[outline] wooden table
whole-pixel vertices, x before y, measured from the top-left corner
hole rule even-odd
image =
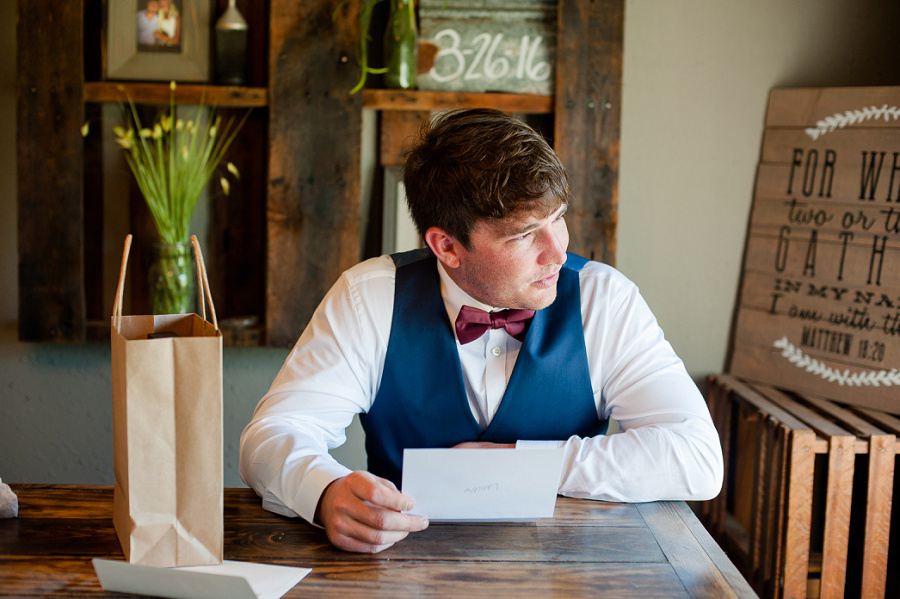
[[[506,597],[715,597],[755,597],[754,592],[683,502],[622,504],[559,498],[554,518],[530,523],[498,524],[435,524],[377,555],[350,554],[332,548],[323,532],[298,519],[284,518],[264,511],[250,489],[225,489],[225,558],[312,568],[312,572],[284,597],[418,597],[441,596],[500,599]],[[0,521],[0,596],[124,597],[116,593],[103,594],[89,559],[96,557],[124,559],[112,523],[112,490],[109,486],[11,485],[19,498],[19,518]]]

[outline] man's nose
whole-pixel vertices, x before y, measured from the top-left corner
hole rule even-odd
[[[568,235],[564,222],[561,228],[549,227],[542,236],[544,245],[542,254],[544,263],[553,264],[564,264],[567,258],[566,253],[568,242]]]

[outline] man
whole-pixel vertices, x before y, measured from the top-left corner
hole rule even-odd
[[[136,19],[136,34],[138,46],[152,46],[156,44],[156,40],[155,36],[160,24],[159,5],[158,0],[148,0],[144,9],[137,12]]]
[[[613,268],[566,253],[569,238],[564,217],[569,201],[568,177],[556,154],[539,135],[515,118],[490,109],[448,112],[428,124],[406,160],[404,179],[410,211],[428,250],[371,259],[345,272],[325,297],[241,437],[241,477],[262,496],[265,508],[324,526],[333,545],[350,551],[379,552],[429,523],[415,514],[411,500],[398,491],[403,447],[510,447],[541,443],[565,447],[559,494],[615,501],[707,499],[718,494],[722,479],[722,452],[705,403],[633,284]],[[362,413],[370,472],[350,472],[326,453],[345,441],[344,431],[355,413]],[[621,423],[622,434],[604,435],[610,417]]]

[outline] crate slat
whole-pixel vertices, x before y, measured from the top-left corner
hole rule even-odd
[[[827,437],[844,436],[848,435],[849,431],[828,420],[809,408],[788,397],[785,393],[775,388],[763,385],[751,385],[754,389],[780,407],[799,418],[810,428],[816,431],[819,435]]]
[[[805,401],[818,409],[839,419],[848,430],[853,430],[857,436],[868,436],[884,434],[883,430],[857,415],[850,410],[842,407],[828,400],[806,396],[802,396]]]
[[[865,529],[865,540],[861,592],[861,597],[883,597],[885,593],[889,548],[893,482],[895,463],[893,448],[897,445],[895,434],[882,434],[870,436],[869,469],[868,478],[870,482],[867,491],[867,505]]]
[[[815,435],[811,430],[791,430],[789,456],[790,481],[788,485],[788,497],[786,509],[787,519],[784,546],[784,570],[783,597],[802,597],[806,595],[810,546],[810,532],[812,513],[814,465],[815,452],[813,450]]]
[[[729,480],[730,464],[731,412],[730,401],[724,397],[726,390],[721,386],[715,384],[712,376],[708,381],[709,405],[714,424],[719,432],[723,448],[724,481]],[[724,535],[726,524],[726,501],[727,493],[720,493],[715,499],[701,503],[701,517],[712,534],[720,537]]]
[[[790,413],[773,403],[750,386],[729,375],[719,375],[716,380],[739,395],[742,400],[752,405],[765,416],[774,418],[794,430],[811,430],[810,426],[800,420]],[[822,441],[814,443],[813,450],[817,453],[827,453],[827,443]]]
[[[727,374],[708,378],[707,400],[722,443],[726,463],[724,491],[700,511],[703,522],[724,547],[758,593],[764,597],[838,597],[849,596],[880,597],[897,586],[897,573],[888,572],[888,556],[899,550],[890,539],[896,454],[900,452],[900,418],[865,408],[844,406],[825,399],[786,392],[763,384],[750,384]],[[865,523],[861,535],[862,550],[849,551],[851,514],[854,522]]]
[[[852,492],[854,472],[855,453],[854,449],[856,437],[851,435],[835,435],[830,438],[830,450],[828,456],[828,471],[823,549],[823,563],[821,579],[821,599],[842,599],[844,595],[850,522]]]
[[[790,432],[782,423],[776,430],[778,437],[780,459],[778,477],[778,499],[775,508],[777,516],[775,526],[774,549],[770,561],[773,565],[770,578],[766,590],[778,597],[779,586],[776,582],[781,580],[784,572],[783,564],[788,492],[788,485],[789,481],[788,472],[789,448],[789,438]]]
[[[897,436],[900,436],[900,418],[887,413],[877,411],[865,408],[855,408],[855,410],[880,426],[887,431]]]
[[[753,491],[750,519],[750,556],[751,578],[757,585],[762,581],[761,565],[763,549],[762,540],[766,517],[770,514],[771,508],[767,504],[769,492],[766,482],[765,474],[771,470],[770,462],[771,444],[767,433],[766,420],[757,424],[754,442],[755,449],[754,453],[757,457],[753,465]]]

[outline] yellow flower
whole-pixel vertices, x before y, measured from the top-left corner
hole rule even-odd
[[[216,118],[214,108],[208,114],[201,110],[195,120],[177,119],[175,96],[176,83],[172,80],[169,106],[151,123],[142,124],[140,115],[126,87],[119,86],[127,99],[124,109],[125,126],[113,127],[117,144],[124,149],[124,157],[146,201],[161,239],[170,242],[188,238],[190,222],[197,199],[221,163],[222,158],[247,116],[239,120]],[[227,196],[231,193],[227,172],[218,182]],[[229,171],[236,175],[237,168],[226,165]]]
[[[240,174],[237,167],[231,162],[229,161],[226,166],[227,170],[235,176],[236,178],[240,178]]]
[[[87,137],[89,133],[89,122],[85,122],[82,126],[81,129],[81,133],[83,137]]]

